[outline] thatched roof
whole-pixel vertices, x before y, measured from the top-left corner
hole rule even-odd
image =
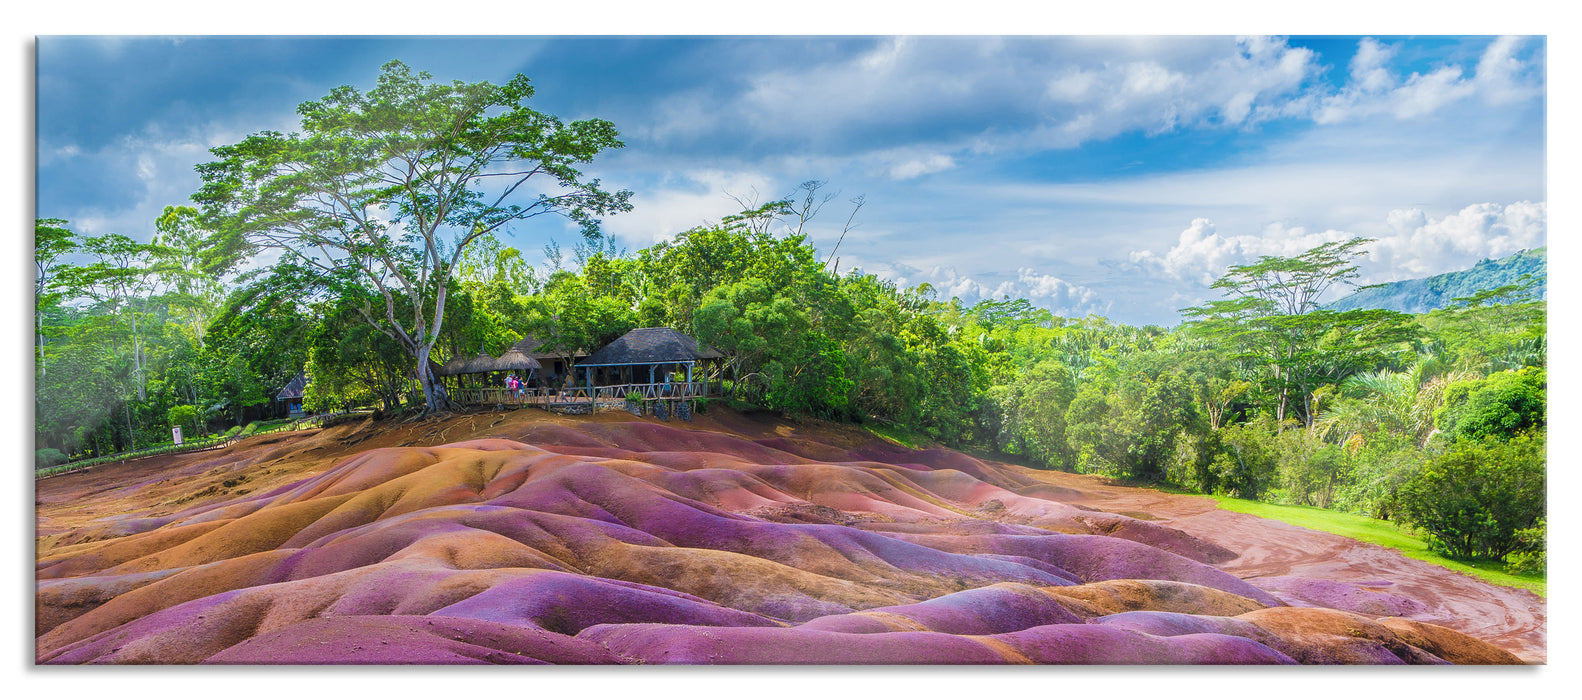
[[[697,340],[668,327],[634,329],[584,359],[578,366],[649,364],[677,362],[688,362],[723,357],[720,353],[712,348],[700,345]]]
[[[491,364],[491,371],[524,370],[538,369],[542,366],[537,360],[516,349],[512,348],[504,353]]]
[[[588,354],[585,350],[579,349],[571,352],[562,347],[551,347],[544,351],[540,351],[537,349],[545,343],[531,334],[524,337],[512,347],[512,350],[518,351],[530,357],[538,360],[549,359],[558,359],[568,357],[582,357]]]
[[[460,374],[465,374],[486,372],[493,371],[492,365],[496,359],[486,353],[481,352],[463,364],[458,372]]]
[[[497,358],[481,352],[476,356],[468,360],[453,358],[442,367],[433,368],[435,374],[443,376],[517,370],[523,371],[541,368],[541,364],[535,359],[513,348]]]
[[[463,371],[468,361],[460,356],[453,357],[433,373],[439,376],[451,376],[464,373]]]
[[[299,372],[279,393],[275,399],[280,400],[301,399],[304,395],[305,388],[308,382],[304,372]]]

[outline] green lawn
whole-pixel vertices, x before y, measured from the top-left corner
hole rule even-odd
[[[901,445],[910,449],[926,449],[930,442],[927,438],[919,434],[913,433],[897,425],[892,425],[875,422],[863,423],[863,427],[871,433],[882,438]]]
[[[1461,562],[1447,559],[1430,551],[1422,539],[1390,522],[1350,513],[1305,506],[1277,505],[1222,496],[1209,496],[1224,509],[1288,523],[1398,550],[1405,556],[1434,564],[1479,578],[1498,585],[1528,589],[1546,598],[1546,577],[1539,575],[1515,575],[1504,572],[1502,562]]]

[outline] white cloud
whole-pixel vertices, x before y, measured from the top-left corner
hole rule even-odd
[[[953,158],[947,155],[939,154],[934,154],[925,157],[915,158],[898,163],[890,167],[888,173],[891,178],[897,180],[905,180],[954,168],[956,164]]]
[[[1149,250],[1133,251],[1129,256],[1130,261],[1145,270],[1161,272],[1176,279],[1192,281],[1207,286],[1224,273],[1229,266],[1249,262],[1261,256],[1292,256],[1327,242],[1346,240],[1353,236],[1345,232],[1332,230],[1313,233],[1302,227],[1287,227],[1281,223],[1270,224],[1260,235],[1220,236],[1211,220],[1198,218],[1182,231],[1176,244],[1161,256]]]
[[[633,211],[604,219],[602,226],[604,230],[636,246],[643,247],[671,239],[677,234],[695,227],[718,221],[725,216],[741,211],[744,207],[731,197],[736,196],[749,203],[762,203],[783,194],[772,179],[760,173],[740,171],[698,170],[670,174],[656,186],[637,188],[632,199]]]
[[[1360,283],[1377,283],[1424,277],[1469,267],[1481,259],[1495,258],[1546,245],[1547,208],[1545,203],[1522,201],[1507,205],[1477,203],[1440,218],[1431,218],[1419,209],[1391,210],[1385,217],[1390,234],[1376,236],[1368,247],[1369,255],[1359,260]],[[1132,251],[1128,260],[1139,269],[1206,286],[1222,275],[1229,266],[1251,262],[1262,256],[1291,257],[1324,243],[1348,240],[1359,234],[1332,229],[1312,233],[1303,227],[1271,224],[1258,234],[1222,236],[1210,220],[1199,218],[1180,234],[1177,243],[1162,255],[1149,250]]]
[[[1516,53],[1523,43],[1522,37],[1499,37],[1485,49],[1472,75],[1468,78],[1460,66],[1444,65],[1426,73],[1414,73],[1398,81],[1385,65],[1399,51],[1397,46],[1386,46],[1371,38],[1363,38],[1350,66],[1350,80],[1344,88],[1324,98],[1313,116],[1318,124],[1333,124],[1378,114],[1388,115],[1398,120],[1411,120],[1439,112],[1448,106],[1476,96],[1489,105],[1501,105],[1542,94],[1540,79],[1524,75],[1529,66],[1516,57]]]
[[[1381,282],[1421,277],[1467,267],[1481,259],[1502,257],[1519,251],[1545,246],[1547,241],[1547,206],[1545,202],[1522,201],[1506,205],[1483,203],[1470,205],[1455,213],[1433,220],[1419,210],[1392,211],[1389,216],[1392,226],[1398,226],[1394,235],[1381,238],[1371,246],[1373,252],[1364,270],[1372,273],[1370,281]]]
[[[909,288],[925,283],[929,284],[941,300],[957,298],[969,306],[985,300],[1005,298],[1023,298],[1060,316],[1071,317],[1108,313],[1112,305],[1094,290],[1027,267],[1018,268],[1015,278],[992,283],[960,273],[954,266],[935,266],[926,271],[903,263],[891,263],[879,271],[868,270],[894,282],[900,287]]]

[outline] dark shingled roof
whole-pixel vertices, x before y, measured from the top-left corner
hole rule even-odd
[[[304,372],[299,372],[279,393],[276,398],[278,400],[301,399],[304,395],[304,391],[308,381]]]
[[[685,362],[723,357],[716,349],[700,345],[697,340],[668,327],[634,329],[584,359],[578,366],[649,364],[673,362]]]

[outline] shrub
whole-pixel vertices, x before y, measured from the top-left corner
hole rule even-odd
[[[1276,442],[1276,458],[1281,481],[1291,502],[1296,504],[1328,508],[1334,503],[1337,489],[1350,479],[1350,462],[1343,446],[1322,443],[1312,431],[1295,430],[1284,433]]]
[[[238,437],[243,438],[248,437],[256,433],[260,426],[259,422],[255,421],[250,423],[239,433]]]
[[[1507,440],[1521,433],[1543,428],[1546,423],[1546,371],[1540,368],[1524,368],[1519,370],[1498,372],[1479,380],[1454,384],[1447,390],[1446,403],[1438,416],[1438,426],[1452,440],[1493,438]]]
[[[1515,535],[1522,549],[1507,556],[1506,572],[1516,574],[1537,574],[1541,575],[1546,573],[1546,519],[1540,518],[1535,527],[1517,530]]]
[[[244,426],[238,425],[227,430],[223,435],[227,438],[232,438],[238,436],[244,428]]]
[[[50,467],[62,464],[68,461],[68,456],[56,449],[52,448],[39,449],[35,453],[35,463],[36,467]]]
[[[1397,493],[1402,485],[1420,470],[1426,458],[1426,453],[1417,446],[1411,436],[1379,431],[1365,435],[1355,435],[1342,447],[1346,455],[1348,478],[1341,483],[1336,491],[1333,506],[1384,520],[1395,520],[1399,514]]]
[[[198,410],[196,406],[190,405],[178,405],[170,408],[167,412],[167,421],[171,427],[186,426],[195,426],[198,415]]]
[[[1536,526],[1545,513],[1544,437],[1541,433],[1536,438],[1523,435],[1506,442],[1495,440],[1463,441],[1444,454],[1433,457],[1399,489],[1398,498],[1403,519],[1426,532],[1430,547],[1446,556],[1459,559],[1480,558],[1500,559],[1526,546],[1516,533]]]
[[[1213,459],[1210,467],[1218,483],[1216,491],[1240,498],[1256,500],[1278,482],[1279,475],[1274,452],[1271,445],[1274,436],[1254,425],[1232,425],[1221,430],[1219,437],[1220,449]]]

